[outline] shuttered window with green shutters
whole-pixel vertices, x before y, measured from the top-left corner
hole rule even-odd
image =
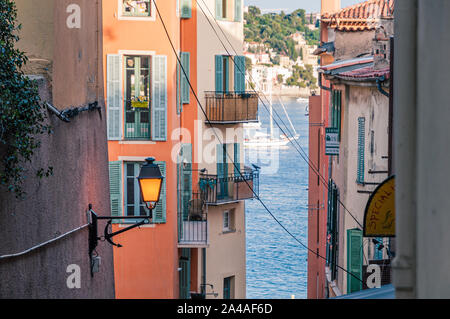
[[[180,164],[180,202],[181,200],[180,207],[181,211],[180,212],[184,220],[188,220],[189,206],[189,202],[192,197],[192,144],[182,144],[181,153],[182,162]]]
[[[331,280],[335,280],[337,277],[338,245],[339,205],[338,206],[339,198],[339,191],[334,181],[330,180],[328,186],[328,203],[327,226],[327,254],[326,258],[327,262],[327,266],[330,268],[331,274]]]
[[[333,90],[332,93],[332,102],[331,115],[331,119],[332,127],[337,128],[338,130],[338,135],[340,141],[341,133],[341,118],[342,98],[342,91],[338,90]]]
[[[109,172],[110,190],[111,212],[111,216],[122,216],[122,162],[118,161],[113,162],[109,162]],[[113,222],[118,222],[118,220],[113,220]]]
[[[238,143],[234,143],[234,164],[235,162],[234,168],[234,172],[236,176],[240,176],[241,165],[240,160],[240,144]]]
[[[245,57],[243,56],[235,56],[234,59],[235,64],[234,81],[234,88],[235,92],[240,93],[244,93],[245,91]]]
[[[181,0],[181,18],[191,18],[192,16],[192,0]]]
[[[217,198],[219,199],[223,199],[227,197],[228,195],[228,184],[226,179],[228,175],[228,168],[226,156],[227,152],[227,144],[218,144],[217,147],[217,173],[219,181],[218,183]]]
[[[177,63],[176,70],[176,111],[178,115],[181,114],[182,110],[181,95],[181,68],[179,64],[180,63]]]
[[[179,284],[180,282],[179,290],[180,288],[179,297],[181,299],[190,299],[190,274],[191,254],[191,250],[188,248],[182,248],[181,250],[181,254],[179,262],[180,271],[179,272]]]
[[[140,188],[139,183],[136,177],[139,176],[140,170],[144,163],[124,162],[124,175],[125,179],[124,186],[124,215],[129,217],[134,216],[149,216],[149,211],[146,206],[141,197]],[[127,219],[122,222],[127,223],[134,223],[140,220],[138,219],[135,220]]]
[[[219,20],[223,19],[223,0],[215,0],[215,7],[216,15],[216,19],[220,19]]]
[[[358,144],[357,165],[357,181],[355,181],[359,184],[364,184],[365,172],[365,119],[364,117],[360,117],[359,119],[358,117]]]
[[[363,249],[363,244],[362,231],[358,229],[347,229],[347,267],[348,271],[354,275],[347,274],[347,293],[356,292],[362,290],[362,277]],[[360,280],[356,279],[359,278]]]
[[[190,88],[189,84],[190,70],[190,53],[188,52],[181,52],[181,56],[180,57],[182,65],[181,74],[181,102],[184,104],[189,104],[190,100]],[[184,68],[184,73],[183,71]]]
[[[223,56],[221,55],[216,55],[215,58],[215,91],[218,92],[222,92],[224,91],[223,82],[224,75],[223,64]]]
[[[156,141],[167,141],[167,56],[153,56],[153,70],[152,75],[153,79],[152,88],[153,93],[152,96],[152,139]]]
[[[164,162],[159,162],[155,161],[155,162],[159,167],[163,176],[164,177],[162,187],[161,185],[161,190],[160,199],[155,208],[153,211],[153,222],[156,223],[166,223],[166,169],[166,163]]]
[[[122,136],[121,131],[121,114],[122,104],[123,104],[120,84],[121,64],[121,59],[120,55],[111,54],[107,56],[107,131],[109,140],[120,140]]]
[[[235,8],[235,14],[234,21],[238,22],[242,21],[242,0],[235,0],[235,4],[234,2]]]

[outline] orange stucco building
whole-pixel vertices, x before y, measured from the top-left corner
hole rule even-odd
[[[110,0],[103,3],[103,47],[107,113],[111,200],[111,211],[114,216],[136,216],[136,219],[118,219],[112,231],[120,230],[150,214],[141,200],[136,178],[146,158],[154,157],[165,177],[159,202],[154,210],[151,223],[121,234],[115,240],[124,247],[114,247],[114,272],[117,298],[245,298],[245,221],[244,200],[254,197],[248,186],[258,181],[258,173],[244,166],[242,124],[251,120],[257,120],[257,98],[245,92],[245,63],[242,55],[243,31],[243,1],[207,1],[200,10],[196,1],[188,0],[157,1],[145,0]],[[233,49],[238,48],[236,55],[230,56],[223,47],[208,19],[216,19],[217,24],[232,36]],[[225,138],[211,140],[209,128]],[[225,133],[230,129],[234,132],[228,138]],[[215,122],[208,124],[208,118]]]
[[[103,46],[108,125],[108,143],[110,170],[112,214],[128,216],[147,214],[142,204],[135,178],[139,171],[139,166],[149,156],[155,157],[165,177],[160,201],[153,213],[153,223],[125,233],[116,239],[123,247],[114,247],[114,258],[116,298],[178,298],[179,266],[179,251],[177,245],[177,163],[172,160],[172,152],[177,146],[180,140],[179,131],[183,119],[177,111],[177,59],[167,38],[156,8],[152,1],[121,1],[110,0],[103,3],[103,15],[104,41]],[[158,1],[157,5],[170,37],[179,52],[181,27],[176,1]],[[113,226],[115,231],[128,225],[120,223]],[[195,86],[195,75],[190,79]],[[186,41],[190,46],[193,42]]]

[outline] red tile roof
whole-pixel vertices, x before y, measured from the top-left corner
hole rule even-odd
[[[389,67],[378,70],[375,70],[373,66],[368,66],[370,67],[366,67],[346,72],[343,72],[336,75],[338,77],[343,79],[352,80],[362,80],[375,79],[379,78],[383,76],[387,79],[391,78],[390,77],[390,71]]]
[[[378,20],[381,18],[392,18],[394,13],[394,4],[395,0],[369,0],[362,3],[347,7],[334,14],[329,14],[327,13],[323,14],[321,18],[322,22],[328,23],[331,28],[334,28],[340,31],[359,31],[372,30],[376,29]]]

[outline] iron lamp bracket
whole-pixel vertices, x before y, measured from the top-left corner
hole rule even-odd
[[[106,240],[110,244],[119,248],[124,246],[120,244],[113,241],[112,238],[120,234],[143,225],[150,224],[152,219],[152,211],[150,210],[149,216],[145,216],[141,217],[137,216],[98,216],[92,209],[92,204],[89,204],[89,255],[91,263],[91,276],[93,276],[92,267],[93,254],[95,250],[98,245],[98,240]],[[127,219],[131,220],[141,219],[141,221],[135,223],[125,228],[115,232],[110,232],[111,226],[113,220],[127,220]],[[105,227],[104,232],[104,236],[100,237],[98,234],[98,220],[108,220]]]

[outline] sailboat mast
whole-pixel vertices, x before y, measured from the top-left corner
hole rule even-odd
[[[272,96],[272,85],[270,85],[269,88],[270,91],[269,92],[270,116],[270,134],[271,140],[273,137],[273,113]]]

